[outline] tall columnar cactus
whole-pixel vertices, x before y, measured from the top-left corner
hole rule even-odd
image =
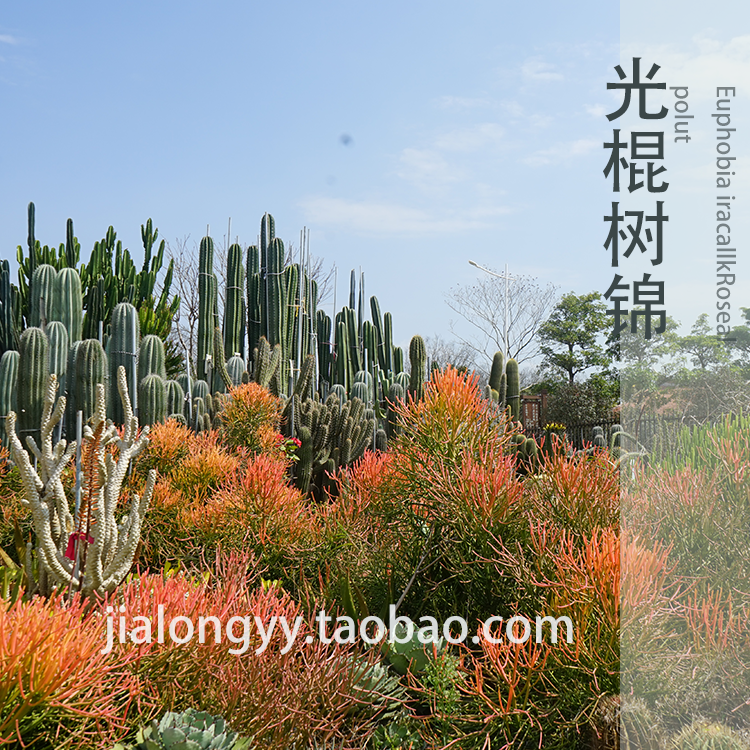
[[[35,327],[42,327],[53,318],[53,304],[55,297],[55,291],[57,271],[52,265],[42,264],[37,266],[32,277],[29,297],[30,309],[29,325]]]
[[[224,319],[224,351],[230,358],[236,354],[242,355],[243,351],[242,331],[243,327],[243,298],[244,272],[241,245],[233,244],[228,248]]]
[[[85,425],[95,416],[97,405],[97,398],[98,386],[106,387],[107,360],[103,347],[97,339],[87,339],[79,343],[76,352],[75,368],[73,372],[69,374],[75,395],[75,410],[83,412],[83,421]]]
[[[199,302],[197,345],[197,370],[199,379],[207,380],[207,373],[210,368],[210,361],[213,356],[213,343],[215,323],[214,312],[216,305],[217,285],[216,278],[213,272],[213,240],[209,237],[205,237],[201,240],[199,255],[199,276],[198,280]]]
[[[60,390],[63,394],[65,392],[67,367],[69,348],[69,343],[68,330],[62,322],[58,321],[54,321],[49,323],[46,329],[46,333],[49,343],[50,360],[49,361],[49,374],[54,373],[57,377]]]
[[[166,381],[165,356],[164,345],[161,339],[157,336],[151,334],[144,337],[141,342],[139,349],[138,360],[138,383],[152,373],[157,375]]]
[[[39,446],[41,420],[44,403],[45,387],[49,371],[49,346],[47,337],[40,328],[32,327],[26,329],[20,338],[20,352],[17,403],[19,411],[18,430],[24,444],[30,436]]]
[[[392,315],[390,312],[385,312],[383,319],[384,343],[385,360],[383,369],[387,372],[399,373],[403,371],[403,357],[399,368],[394,359],[395,352],[393,344]]]
[[[284,276],[284,249],[283,242],[278,238],[274,238],[267,250],[266,284],[267,314],[267,337],[270,345],[282,344],[285,319],[287,311],[286,286]]]
[[[185,400],[185,392],[181,384],[175,380],[168,380],[166,383],[166,411],[168,419],[172,415],[177,413],[182,414]]]
[[[80,277],[75,268],[62,268],[57,275],[54,288],[54,297],[50,319],[61,322],[67,329],[70,342],[78,341],[82,339],[83,303]]]
[[[232,386],[232,382],[227,369],[221,331],[217,325],[214,332],[214,350],[213,373],[213,391],[223,393],[229,390]]]
[[[507,361],[505,372],[507,380],[507,385],[506,402],[510,408],[511,412],[511,416],[514,421],[520,421],[520,387],[519,370],[518,365],[515,359],[511,358]]]
[[[41,594],[48,595],[54,588],[69,587],[87,596],[111,593],[130,571],[140,535],[141,525],[154,488],[156,472],[151,469],[143,496],[134,495],[128,513],[118,525],[115,517],[123,481],[131,461],[148,443],[148,428],[138,434],[138,424],[130,406],[125,373],[122,367],[118,372],[118,383],[126,417],[124,435],[120,436],[112,423],[106,423],[105,390],[103,384],[98,384],[92,425],[84,427],[83,500],[79,517],[74,517],[62,483],[62,472],[76,452],[76,443],[54,442],[55,429],[65,410],[65,397],[55,400],[57,385],[56,375],[50,375],[46,383],[40,427],[41,441],[29,447],[38,464],[35,468],[16,431],[16,414],[11,412],[7,420],[7,430],[12,449],[12,458],[20,470],[24,492],[22,503],[31,508],[38,545],[39,575],[36,586]],[[26,572],[32,581],[33,571],[27,568]]]
[[[110,417],[116,425],[124,424],[125,415],[122,409],[122,404],[117,391],[117,372],[120,366],[125,368],[129,391],[135,395],[137,393],[138,375],[137,363],[140,344],[140,325],[138,313],[134,306],[127,302],[123,302],[116,305],[112,313],[111,331],[109,341],[108,363],[109,367],[109,392],[108,407],[110,411]]]
[[[246,303],[248,351],[252,354],[261,337],[265,335],[263,316],[263,310],[261,300],[264,288],[260,270],[260,250],[255,244],[248,248],[247,254],[246,275],[247,305]]]
[[[18,333],[15,321],[15,311],[18,293],[10,281],[10,269],[8,260],[1,260],[0,265],[0,356],[9,350],[16,350],[18,346]]]
[[[17,391],[18,371],[20,355],[17,350],[7,350],[0,358],[0,417],[2,432],[0,439],[4,446],[8,447],[9,443],[4,426],[5,419],[9,413],[17,411]]]
[[[421,399],[423,395],[427,357],[425,343],[421,336],[415,335],[411,339],[409,352],[411,369],[409,391],[413,398]]]
[[[502,352],[499,351],[494,354],[489,380],[489,386],[493,392],[491,397],[496,403],[503,404],[505,395],[503,378],[504,374],[504,357]]]
[[[156,374],[149,374],[139,382],[139,420],[141,424],[150,426],[165,421],[167,417],[167,391],[166,384],[163,378]]]

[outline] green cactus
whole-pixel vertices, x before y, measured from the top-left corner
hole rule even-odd
[[[506,403],[510,407],[512,419],[516,422],[520,420],[520,384],[518,363],[511,357],[507,362],[505,370],[507,381],[507,386]]]
[[[154,374],[159,376],[162,380],[166,380],[165,357],[164,345],[161,339],[155,335],[151,334],[144,336],[140,344],[138,358],[138,383],[148,376]]]
[[[223,344],[225,353],[230,357],[243,354],[243,342],[242,338],[244,269],[242,259],[242,247],[238,244],[233,244],[228,248],[227,261],[227,270],[225,300]]]
[[[198,281],[199,303],[197,345],[197,368],[198,378],[208,381],[207,374],[210,368],[208,363],[213,356],[213,348],[215,321],[214,312],[217,302],[217,285],[216,278],[213,272],[213,240],[209,237],[205,237],[200,241],[199,260],[199,276]]]
[[[106,387],[107,362],[104,350],[100,342],[96,339],[86,339],[77,343],[75,364],[73,372],[68,372],[69,381],[75,393],[75,409],[83,412],[83,421],[85,425],[94,415],[96,410],[96,388],[99,383]]]
[[[312,434],[309,427],[302,425],[297,430],[297,435],[301,444],[297,452],[298,457],[298,461],[295,467],[295,483],[302,493],[307,493],[309,489],[312,476],[314,453]]]
[[[75,373],[77,354],[82,342],[78,341],[73,343],[69,346],[66,373],[66,395],[65,428],[66,440],[70,442],[77,439],[77,413],[76,402]]]
[[[593,445],[597,447],[602,448],[606,447],[606,440],[604,436],[604,432],[603,428],[599,426],[595,426],[592,430]]]
[[[46,264],[37,265],[32,278],[29,297],[30,309],[29,326],[44,328],[47,322],[53,319],[53,310],[57,271],[52,265]]]
[[[376,431],[375,438],[375,450],[381,452],[386,452],[388,445],[388,439],[387,434],[385,430],[380,428]]]
[[[404,355],[403,350],[399,347],[393,347],[393,369],[394,373],[399,374],[404,372]]]
[[[258,346],[260,338],[265,334],[261,299],[264,288],[260,272],[260,263],[259,248],[255,245],[248,247],[246,272],[247,302],[246,308],[247,320],[247,335],[250,353]]]
[[[47,325],[46,332],[49,343],[50,360],[49,361],[49,372],[57,375],[58,388],[61,393],[65,393],[68,355],[69,349],[68,329],[61,321],[53,321]]]
[[[125,369],[129,392],[137,398],[138,370],[138,359],[140,348],[140,323],[138,313],[134,306],[127,302],[121,302],[114,307],[111,318],[111,331],[109,341],[108,363],[109,367],[109,388],[108,409],[110,417],[116,425],[123,425],[124,411],[117,390],[117,370],[122,365]],[[133,406],[137,407],[137,399]]]
[[[270,388],[272,383],[278,380],[281,361],[281,345],[274,346],[272,350],[266,337],[261,337],[258,346],[254,355],[254,369],[253,378],[255,382],[266,388]]]
[[[166,392],[166,413],[171,417],[177,414],[182,415],[185,399],[185,392],[181,384],[176,380],[167,380],[165,384]]]
[[[489,384],[491,389],[499,393],[501,389],[501,379],[505,370],[505,363],[503,354],[500,350],[494,354],[489,379]]]
[[[74,268],[63,268],[57,274],[54,287],[54,296],[50,320],[60,321],[67,330],[70,343],[81,340],[82,336],[83,316],[83,302],[80,275]]]
[[[230,389],[233,384],[227,369],[221,331],[217,325],[214,331],[214,345],[213,378],[214,392],[224,393]]]
[[[209,396],[210,390],[207,382],[203,380],[195,380],[192,384],[192,392],[193,398],[200,398],[204,400]]]
[[[424,392],[424,386],[427,357],[425,343],[421,336],[416,335],[411,338],[409,353],[411,372],[410,377],[409,392],[412,397],[416,399],[421,399]]]
[[[31,327],[26,329],[20,338],[17,389],[18,423],[18,433],[23,443],[27,443],[28,438],[32,438],[39,447],[41,421],[47,380],[49,372],[49,345],[47,337],[40,328]]]
[[[243,376],[246,372],[245,362],[241,356],[235,355],[228,360],[226,364],[226,369],[233,386],[241,385]]]
[[[361,382],[354,382],[351,388],[350,395],[353,398],[357,398],[366,403],[370,401],[368,388],[367,383]]]
[[[18,351],[8,349],[0,358],[0,419],[2,419],[2,431],[0,435],[0,440],[5,447],[9,448],[9,440],[5,430],[5,418],[12,411],[17,413],[17,390],[18,372],[20,355]]]
[[[659,750],[662,746],[659,727],[654,716],[643,701],[639,699],[626,698],[621,700],[619,720],[620,726],[620,744],[621,750]]]
[[[718,723],[701,720],[697,720],[685,728],[672,739],[672,747],[676,750],[747,750],[748,744],[738,733],[728,727]]]
[[[16,350],[18,346],[18,330],[16,324],[15,310],[18,300],[18,290],[10,283],[10,269],[8,260],[1,260],[0,265],[0,356],[10,350]]]
[[[167,412],[167,391],[166,384],[163,378],[157,374],[148,374],[139,383],[138,393],[139,412],[138,416],[140,424],[151,426],[166,420]]]

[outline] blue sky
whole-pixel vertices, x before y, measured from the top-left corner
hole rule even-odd
[[[264,211],[274,214],[278,236],[297,244],[302,226],[310,229],[312,252],[339,267],[339,305],[346,293],[349,269],[363,269],[367,288],[394,317],[395,339],[404,345],[413,334],[450,336],[449,323],[456,318],[443,296],[456,284],[471,284],[480,274],[467,260],[499,270],[507,261],[512,272],[559,284],[561,292],[604,291],[612,278],[601,219],[612,198],[602,174],[602,142],[612,130],[604,115],[615,108],[606,87],[620,58],[620,5],[610,1],[516,3],[492,2],[268,3],[71,3],[33,2],[8,6],[0,19],[0,245],[2,257],[14,257],[16,245],[26,242],[26,204],[37,204],[37,238],[48,244],[63,242],[66,218],[72,217],[85,256],[111,223],[126,246],[138,255],[141,225],[150,216],[168,242],[189,235],[197,243],[209,223],[215,240],[223,241],[229,216],[242,244],[254,243]],[[673,309],[691,322],[701,310],[682,294]],[[729,42],[733,31],[717,30],[714,38]],[[683,53],[691,59],[701,51],[691,47]]]

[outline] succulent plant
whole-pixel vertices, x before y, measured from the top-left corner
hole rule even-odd
[[[390,663],[399,674],[406,674],[408,670],[415,674],[423,671],[433,657],[433,642],[423,643],[419,638],[419,630],[415,627],[411,638],[404,642],[399,642],[406,634],[404,625],[398,621],[394,630],[394,641],[384,643],[383,649]],[[440,638],[435,645],[438,654],[446,647],[445,639]]]
[[[188,709],[181,713],[167,712],[158,724],[155,719],[150,725],[138,732],[135,744],[127,745],[117,744],[113,750],[250,750],[250,739],[240,737],[227,726],[223,718],[219,716],[213,716],[208,713]]]
[[[658,724],[655,718],[644,702],[639,699],[622,699],[619,708],[620,724],[620,746],[622,750],[659,750],[662,746]]]

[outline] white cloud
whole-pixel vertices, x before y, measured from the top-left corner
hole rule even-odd
[[[468,109],[487,106],[491,103],[487,98],[482,98],[460,97],[447,95],[441,97],[437,100],[437,104],[442,108],[451,109]]]
[[[488,222],[481,220],[509,212],[509,209],[501,207],[477,207],[452,216],[443,213],[438,217],[427,211],[393,204],[322,197],[314,197],[302,201],[301,206],[309,221],[321,226],[332,225],[346,230],[369,234],[391,235],[396,234],[420,234],[424,235],[449,232],[455,232],[486,227]]]
[[[494,146],[502,142],[504,134],[503,129],[495,123],[481,123],[472,127],[455,130],[438,135],[435,139],[434,144],[437,149],[447,151],[472,152]]]
[[[601,142],[589,139],[579,139],[579,140],[568,142],[558,144],[549,149],[538,151],[523,160],[523,162],[532,166],[540,166],[559,163],[567,161],[576,157],[585,155],[600,147],[601,149]]]
[[[402,151],[399,160],[400,166],[396,174],[401,178],[419,187],[430,190],[443,186],[451,182],[455,182],[463,177],[461,171],[451,167],[439,152],[431,149],[421,149],[407,148]]]
[[[19,39],[10,35],[0,34],[0,43],[3,43],[12,45],[16,45],[20,43]]]
[[[515,101],[505,101],[501,103],[503,107],[508,113],[508,114],[514,117],[521,117],[524,113],[524,109],[521,104]]]
[[[605,117],[608,113],[607,109],[602,105],[586,105],[585,110],[588,114],[596,118],[600,118]]]
[[[563,75],[554,71],[554,66],[550,64],[542,62],[539,58],[530,58],[523,64],[521,69],[524,77],[528,79],[540,81],[548,81],[563,80]]]

